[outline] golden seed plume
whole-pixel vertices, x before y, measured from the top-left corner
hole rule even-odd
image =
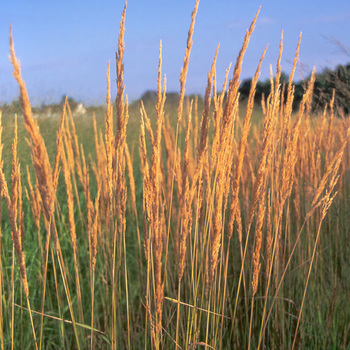
[[[187,45],[184,58],[183,67],[181,68],[180,79],[180,99],[178,107],[178,124],[181,124],[182,120],[183,110],[183,104],[185,93],[185,85],[187,76],[189,60],[190,55],[192,46],[193,44],[192,40],[194,29],[196,15],[198,10],[199,0],[196,0],[195,6],[191,16],[192,18],[190,28],[188,32]]]

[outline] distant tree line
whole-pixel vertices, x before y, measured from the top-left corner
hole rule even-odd
[[[157,92],[152,90],[148,90],[141,96],[140,100],[142,100],[145,105],[155,103],[157,100]],[[179,103],[180,97],[179,93],[175,92],[167,92],[166,95],[166,102],[170,105],[178,104]],[[198,94],[191,94],[186,96],[191,100],[191,99],[195,99],[197,97],[201,102],[202,100],[202,96]]]
[[[326,104],[329,105],[333,94],[333,90],[335,90],[335,107],[343,110],[345,114],[350,114],[350,63],[346,65],[338,65],[334,70],[326,68],[321,72],[316,74],[312,106],[313,111],[318,111],[323,110]],[[311,74],[304,80],[293,83],[294,87],[294,97],[293,108],[298,109],[301,101],[310,79]],[[271,83],[269,78],[268,80],[258,82],[256,88],[255,103],[261,104],[263,96],[267,97],[271,90]],[[247,100],[249,95],[252,79],[250,78],[242,81],[239,89],[241,101]],[[154,103],[157,99],[157,92],[149,90],[142,95],[141,100],[146,104]],[[286,100],[289,76],[282,72],[280,81]],[[179,99],[179,93],[169,92],[167,95],[167,101],[169,104],[174,103],[178,103]],[[191,95],[190,98],[194,98],[196,95]],[[197,95],[200,100],[203,98]]]
[[[51,114],[60,115],[62,111],[66,97],[67,96],[63,95],[58,103],[44,103],[39,106],[32,106],[32,112],[35,114],[40,114],[53,115]],[[21,114],[22,110],[21,104],[19,98],[14,100],[10,103],[0,103],[0,108],[4,114],[2,115]],[[68,102],[71,109],[73,111],[75,110],[80,102],[71,97],[68,97]],[[95,112],[99,111],[104,108],[103,104],[102,106],[93,106],[86,108],[90,112]]]
[[[314,111],[322,110],[331,100],[334,89],[335,91],[335,104],[336,108],[342,109],[345,114],[350,114],[350,63],[343,65],[339,65],[334,69],[325,68],[322,72],[316,74],[312,107]],[[298,108],[311,76],[309,76],[304,80],[294,83],[295,90],[294,95],[294,101],[293,108]],[[53,113],[61,113],[64,102],[66,97],[64,95],[59,103],[49,104],[44,104],[39,107],[33,107],[33,113],[45,113],[49,110]],[[271,89],[270,79],[258,82],[256,87],[255,102],[260,104],[263,96],[267,97]],[[0,107],[4,115],[8,113],[21,113],[21,108],[20,101],[17,99],[9,103],[0,103]],[[241,101],[247,100],[251,86],[252,78],[243,80],[239,89]],[[148,89],[140,98],[146,105],[153,103],[157,100],[157,92]],[[168,104],[177,104],[179,101],[179,94],[175,92],[168,92],[166,99]],[[289,76],[282,72],[280,82],[285,85],[284,93],[286,94]],[[68,101],[72,110],[74,110],[79,102],[70,97]],[[190,99],[197,97],[201,103],[202,97],[199,95],[188,95]],[[88,107],[89,111],[102,108],[102,106]]]
[[[314,91],[315,99],[314,103],[315,107],[324,107],[325,103],[329,103],[333,93],[333,88],[335,91],[335,104],[338,108],[342,108],[346,114],[350,114],[350,62],[346,65],[339,65],[333,70],[326,68],[321,74],[317,74],[316,79]]]
[[[350,114],[350,63],[343,65],[339,65],[334,69],[325,68],[321,73],[316,74],[316,78],[315,82],[312,107],[314,111],[323,110],[326,104],[329,105],[333,94],[333,90],[335,90],[335,106],[343,110],[345,114]],[[308,76],[305,80],[294,83],[295,88],[293,108],[298,108],[311,76]],[[256,88],[255,101],[256,103],[260,103],[263,96],[267,97],[271,89],[270,79],[263,81],[259,81]],[[242,101],[248,99],[252,79],[247,79],[242,82],[239,90]],[[287,86],[289,77],[285,73],[281,73],[281,84]],[[287,93],[287,88],[285,88],[284,93]]]

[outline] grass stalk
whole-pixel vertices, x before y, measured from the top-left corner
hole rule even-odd
[[[256,93],[264,51],[250,85],[247,102],[240,94],[247,85],[240,83],[243,60],[257,20],[258,12],[247,31],[235,63],[232,79],[228,82],[229,67],[221,91],[217,92],[216,75],[217,48],[208,74],[204,99],[186,97],[185,90],[198,4],[197,0],[193,9],[181,73],[178,99],[166,92],[166,79],[162,82],[162,42],[159,51],[157,89],[153,100],[129,104],[124,85],[124,45],[126,2],[121,18],[116,57],[116,93],[114,112],[111,101],[110,66],[108,62],[106,110],[95,109],[91,121],[89,107],[85,117],[77,116],[66,97],[61,118],[45,119],[34,115],[10,34],[10,59],[19,88],[23,123],[17,126],[17,117],[0,119],[0,199],[4,199],[0,209],[0,349],[34,346],[40,349],[51,346],[98,349],[104,347],[158,349],[173,347],[180,349],[271,348],[326,347],[330,344],[343,349],[348,344],[347,310],[342,307],[347,299],[348,246],[341,243],[348,231],[347,217],[350,138],[349,122],[342,111],[337,110],[337,92],[333,93],[329,106],[317,116],[312,98],[316,76],[312,72],[302,97],[293,82],[300,46],[300,36],[288,83],[282,72],[283,31],[275,74],[270,68],[270,93],[262,98],[261,109],[256,102]],[[27,132],[31,163],[22,174],[19,159],[30,160],[23,146],[23,129]],[[133,145],[135,118],[140,111],[140,139]],[[317,327],[310,320],[318,317],[322,320]],[[27,181],[23,197],[22,177]],[[312,308],[311,297],[320,307]],[[40,287],[28,294],[38,281]],[[59,126],[55,136],[51,125]],[[15,128],[13,142],[8,136]],[[153,101],[156,108],[148,110]]]

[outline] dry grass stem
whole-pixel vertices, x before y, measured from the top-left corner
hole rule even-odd
[[[344,243],[347,232],[349,195],[350,123],[345,110],[339,109],[339,90],[327,90],[329,101],[321,110],[313,96],[318,96],[324,83],[314,69],[304,82],[293,83],[298,63],[301,37],[298,42],[288,81],[282,66],[283,30],[280,37],[277,62],[266,81],[259,81],[267,48],[262,53],[253,78],[241,83],[243,60],[256,25],[259,9],[246,33],[230,79],[230,65],[225,72],[217,71],[219,48],[218,44],[207,74],[204,96],[196,95],[186,96],[185,89],[199,0],[195,0],[188,32],[178,94],[167,92],[167,82],[162,70],[162,41],[159,48],[156,92],[147,92],[142,101],[128,102],[124,78],[126,2],[122,12],[116,54],[116,96],[111,97],[110,61],[106,73],[106,106],[88,107],[84,115],[78,115],[73,99],[63,98],[59,106],[51,106],[51,118],[42,118],[47,106],[32,109],[10,32],[10,57],[14,76],[19,86],[22,115],[7,116],[16,105],[1,106],[0,113],[0,197],[3,201],[0,211],[0,349],[34,347],[41,349],[52,346],[78,349],[127,348],[162,349],[175,348],[192,350],[199,346],[215,349],[238,348],[305,348],[322,344],[326,347],[346,348],[348,311],[342,308],[346,300],[349,247]],[[217,81],[224,72],[224,82],[218,86]],[[317,326],[312,321],[316,316],[321,320]]]
[[[178,124],[181,125],[183,114],[183,104],[185,93],[185,84],[187,76],[189,60],[190,55],[192,46],[193,44],[192,39],[194,31],[195,20],[196,16],[198,10],[199,0],[196,0],[195,6],[191,16],[192,18],[190,28],[188,32],[187,43],[187,45],[184,58],[183,67],[181,68],[180,79],[180,99],[178,107]]]

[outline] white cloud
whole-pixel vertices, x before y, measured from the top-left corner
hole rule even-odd
[[[239,28],[248,29],[251,23],[251,20],[236,20],[238,21],[233,21],[229,22],[226,24],[227,28],[231,29],[235,28]],[[261,17],[258,17],[257,22],[256,21],[257,26],[262,26],[269,25],[275,22],[275,20],[269,17],[265,16]]]
[[[307,20],[308,23],[320,23],[339,22],[346,21],[350,20],[350,13],[342,13],[340,14],[333,15],[329,15],[318,17],[317,17],[310,19]]]
[[[275,20],[269,17],[265,17],[267,16],[258,18],[257,23],[257,25],[267,25],[271,24],[275,22]]]

